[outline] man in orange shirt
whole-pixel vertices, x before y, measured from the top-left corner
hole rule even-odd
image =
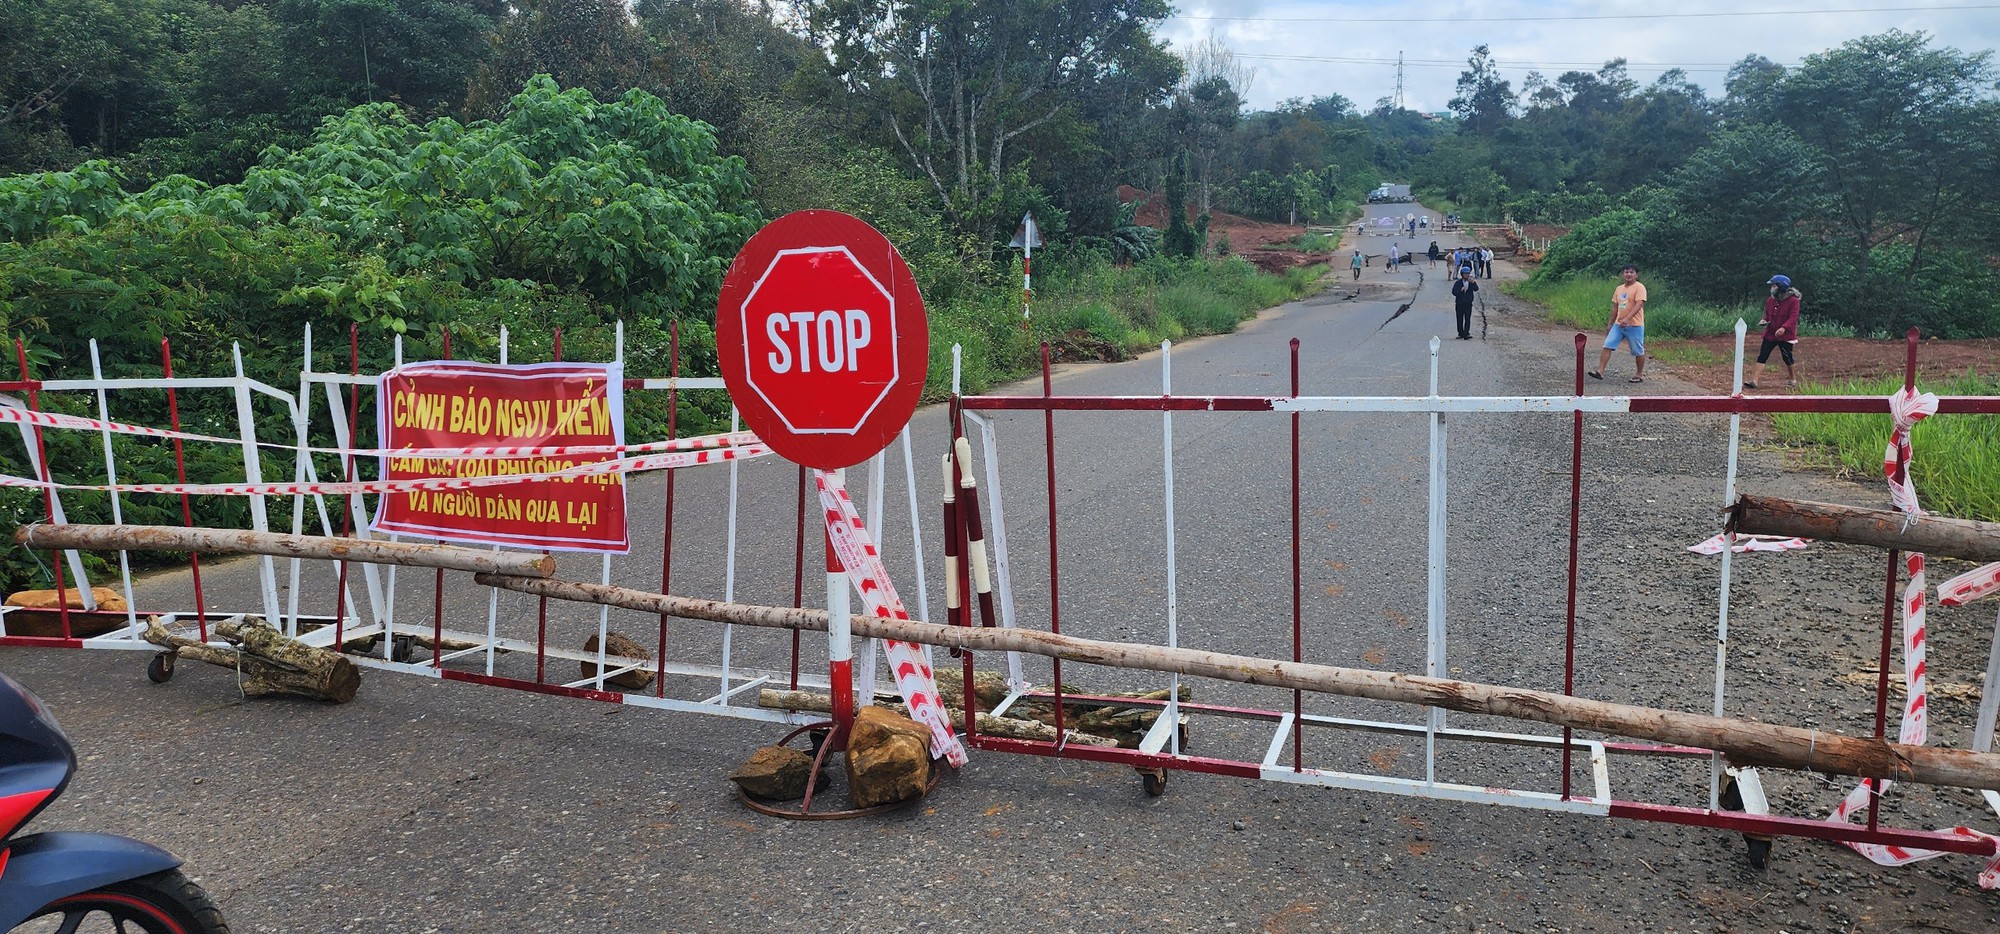
[[[1636,266],[1627,264],[1621,271],[1621,283],[1614,291],[1611,301],[1611,325],[1597,367],[1587,374],[1596,379],[1604,379],[1603,373],[1614,350],[1623,342],[1628,342],[1635,365],[1635,374],[1628,381],[1632,383],[1642,383],[1646,360],[1643,341],[1644,309],[1647,299],[1646,287],[1638,281]]]

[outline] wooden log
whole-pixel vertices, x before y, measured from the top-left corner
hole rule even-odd
[[[219,554],[253,554],[428,567],[546,578],[554,573],[555,561],[552,556],[489,551],[446,545],[390,542],[381,540],[297,535],[239,530],[158,526],[57,524],[20,526],[14,540],[32,548],[96,550],[156,550]]]
[[[359,668],[341,653],[305,645],[284,635],[256,617],[218,622],[214,628],[215,633],[241,643],[234,651],[170,633],[155,616],[150,618],[145,633],[146,640],[174,651],[176,655],[238,671],[244,695],[290,694],[343,703],[353,700],[360,682]]]
[[[1730,510],[1732,527],[1739,533],[1787,536],[1920,552],[1928,555],[1958,558],[1981,564],[2000,561],[2000,523],[1925,515],[1913,518],[1900,511],[1759,496],[1741,495]]]
[[[981,733],[1010,738],[1055,742],[1058,738],[1055,727],[1041,722],[981,713],[976,716],[976,726]],[[801,691],[765,689],[759,691],[758,706],[770,709],[831,712],[831,699],[830,695]],[[1115,739],[1069,729],[1069,743],[1113,749],[1121,744]],[[898,700],[878,699],[876,703],[900,714],[907,715],[906,706]],[[946,712],[951,723],[960,724],[964,719],[964,711],[947,707]]]
[[[1016,651],[1090,664],[1171,672],[1237,682],[1404,703],[1535,721],[1607,734],[1720,751],[1738,766],[1766,766],[1976,789],[2000,789],[2000,754],[1900,744],[1815,730],[1613,703],[1551,693],[1448,679],[1284,661],[1197,650],[1096,641],[1021,629],[958,627],[854,615],[850,620],[854,634],[980,651]],[[479,583],[525,593],[730,624],[825,631],[828,614],[818,609],[767,607],[651,593],[627,588],[554,579],[535,579],[479,574]]]

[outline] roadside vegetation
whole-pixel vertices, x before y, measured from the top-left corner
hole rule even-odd
[[[633,376],[663,375],[670,333],[679,329],[686,373],[714,372],[713,310],[721,276],[742,240],[770,218],[807,208],[848,211],[881,228],[912,266],[933,320],[930,394],[942,393],[952,344],[964,345],[964,386],[975,391],[1033,370],[1043,340],[1068,357],[1119,358],[1168,340],[1229,330],[1250,313],[1311,291],[1321,269],[1260,274],[1210,222],[1218,211],[1284,224],[1340,224],[1379,183],[1408,182],[1433,213],[1575,225],[1523,290],[1573,327],[1601,328],[1608,277],[1635,261],[1658,297],[1648,323],[1662,337],[1727,332],[1739,312],[1749,318],[1771,272],[1791,274],[1806,294],[1806,334],[1899,332],[1912,324],[1940,337],[2000,333],[2000,225],[1972,222],[2000,211],[2000,112],[1991,60],[1893,30],[1809,55],[1792,69],[1755,55],[1738,62],[1717,98],[1675,70],[1641,86],[1621,61],[1510,85],[1487,47],[1472,49],[1447,120],[1327,91],[1255,111],[1244,106],[1253,71],[1217,38],[1171,48],[1156,32],[1172,9],[1157,0],[762,5],[723,0],[284,0],[16,0],[0,15],[0,326],[24,340],[36,371],[77,371],[95,337],[110,376],[152,375],[167,338],[183,374],[223,372],[238,341],[252,375],[270,379],[291,368],[305,326],[319,337],[316,368],[345,369],[344,333],[359,329],[363,369],[384,368],[399,336],[406,356],[492,357],[499,327],[511,328],[514,360],[548,359],[557,328],[569,358],[607,359],[621,322]],[[1020,252],[1006,245],[1026,213],[1039,222],[1033,318],[1022,328]],[[92,482],[89,439],[56,433],[58,480]],[[728,419],[715,400],[684,399],[679,426],[698,431]],[[172,475],[157,446],[115,438],[138,473]],[[39,510],[18,487],[0,494],[0,531]],[[634,434],[657,434],[668,414],[651,398],[629,406]],[[192,473],[227,480],[232,451],[196,449]],[[231,418],[227,402],[186,398],[182,416],[197,423]],[[133,498],[132,521],[175,522],[177,503]],[[243,502],[201,502],[198,523],[239,523]],[[1139,223],[1133,192],[1164,207],[1161,230]],[[104,502],[76,496],[71,518],[100,519]],[[1011,35],[1010,43],[939,43],[939,36]],[[120,415],[160,424],[160,399]],[[0,471],[26,473],[21,453],[0,448]],[[292,466],[274,451],[266,475],[288,475]],[[1296,247],[1316,251],[1339,241],[1308,235]],[[14,587],[35,569],[0,567]]]
[[[2000,444],[1996,444],[1991,415],[1939,415],[1920,421],[1912,430],[1912,474],[1923,508],[1945,516],[2000,522]],[[1888,433],[1881,415],[1773,414],[1777,436],[1804,451],[1809,463],[1841,472],[1866,482],[1881,483],[1883,452]],[[2000,395],[2000,376],[1967,374],[1951,379],[1927,381],[1922,388],[1940,395]],[[1808,394],[1888,396],[1902,387],[1899,379],[1886,379],[1812,384],[1801,389]]]
[[[1739,317],[1750,327],[1751,340],[1755,341],[1763,306],[1747,303],[1731,307],[1720,307],[1686,299],[1665,286],[1648,283],[1650,298],[1645,311],[1647,340],[1688,338],[1732,334]],[[1549,321],[1587,331],[1603,331],[1609,324],[1609,298],[1618,281],[1616,277],[1578,276],[1560,279],[1533,278],[1503,283],[1504,292],[1544,305]],[[1811,337],[1854,337],[1856,331],[1850,326],[1802,315],[1801,333]]]
[[[1646,323],[1664,336],[1724,332],[1688,309],[1758,306],[1769,276],[1784,273],[1804,292],[1807,326],[1837,324],[1861,336],[1899,334],[1914,325],[1933,338],[2000,336],[2000,229],[1968,221],[2000,210],[2000,101],[1991,93],[2000,77],[1988,52],[1968,53],[1935,45],[1928,35],[1892,31],[1805,56],[1801,66],[1787,68],[1753,57],[1732,68],[1723,100],[1709,102],[1697,87],[1667,78],[1632,96],[1618,114],[1648,116],[1656,166],[1621,178],[1577,178],[1518,203],[1517,219],[1576,224],[1548,250],[1528,294],[1549,295],[1562,308],[1566,281],[1612,277],[1624,263],[1637,264],[1655,297]],[[1631,86],[1609,65],[1597,75],[1565,75],[1557,88],[1531,85],[1529,112],[1517,119],[1498,109],[1476,117],[1532,138],[1531,127],[1587,119],[1605,90]],[[1475,95],[1496,91],[1491,71],[1472,75]]]

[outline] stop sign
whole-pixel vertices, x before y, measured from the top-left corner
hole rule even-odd
[[[929,349],[927,323],[921,297],[905,262],[885,237],[861,219],[833,211],[799,211],[776,219],[753,236],[736,257],[725,278],[717,308],[716,337],[721,372],[745,424],[781,456],[812,468],[835,469],[862,462],[884,448],[908,422],[924,386]]]

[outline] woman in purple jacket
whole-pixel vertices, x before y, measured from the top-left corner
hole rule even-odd
[[[1765,367],[1773,350],[1779,350],[1786,368],[1789,388],[1797,389],[1794,353],[1794,347],[1798,339],[1801,293],[1793,287],[1790,279],[1783,275],[1775,275],[1768,282],[1770,294],[1765,303],[1763,340],[1750,379],[1744,383],[1747,388],[1757,388]]]

